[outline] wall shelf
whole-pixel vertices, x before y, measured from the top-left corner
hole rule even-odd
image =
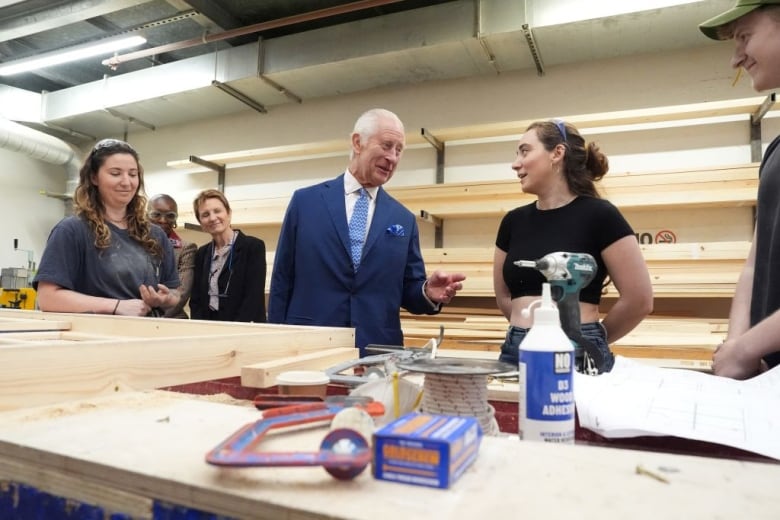
[[[431,147],[436,153],[436,183],[418,186],[388,187],[387,191],[418,216],[423,226],[434,226],[439,236],[449,220],[498,219],[511,209],[533,201],[535,197],[523,193],[516,179],[475,182],[445,182],[444,169],[446,148],[514,138],[523,132],[533,120],[519,120],[443,128],[423,128],[418,132],[407,134],[407,148]],[[600,192],[623,212],[654,212],[683,210],[690,215],[706,208],[744,208],[747,212],[755,208],[758,183],[758,162],[746,164],[643,173],[631,172],[611,172],[598,185]],[[691,320],[706,328],[714,316],[726,320],[723,304],[731,298],[750,246],[748,233],[743,240],[728,242],[699,242],[641,245],[651,276],[656,302],[663,301],[666,309],[683,309],[693,301],[710,309],[699,315],[711,317]],[[743,116],[750,128],[750,148],[760,144],[761,120],[774,105],[775,96],[770,96],[589,114],[562,116],[580,130],[630,131],[657,128],[712,124],[735,120],[734,116]],[[473,315],[495,312],[492,276],[493,248],[441,248],[442,241],[435,240],[436,248],[422,250],[428,272],[438,269],[463,272],[469,277],[457,299]],[[346,155],[350,145],[347,139],[340,139],[200,156],[202,160],[236,167],[301,161],[330,156]],[[289,202],[289,196],[231,201],[234,224],[238,226],[280,226]],[[436,319],[424,316],[410,317],[402,312],[406,337],[413,341],[437,335]],[[682,338],[680,348],[696,350],[695,355],[709,357],[707,344],[715,345],[725,331],[720,329]],[[624,338],[623,347],[638,348],[648,341],[657,347],[662,345],[666,336],[640,334]],[[496,348],[507,322],[499,315],[496,327],[491,329],[491,349]],[[668,328],[669,334],[677,334],[691,326],[688,318],[674,318]],[[199,168],[187,159],[168,162],[170,168]],[[273,252],[269,252],[266,288],[270,286]],[[608,304],[616,298],[615,287],[610,287],[603,300]],[[467,342],[477,331],[456,332]],[[194,215],[183,211],[182,220],[194,220]],[[753,217],[745,215],[745,225]],[[760,158],[753,152],[752,161]]]
[[[559,116],[573,124],[581,131],[612,126],[625,126],[627,131],[632,126],[666,122],[684,124],[684,121],[736,115],[744,115],[758,121],[774,105],[774,94],[765,96],[710,102],[564,116]],[[346,154],[349,149],[349,139],[341,139],[267,147],[248,150],[203,155],[194,154],[201,159],[213,163],[227,165],[259,163],[268,164]],[[511,136],[521,134],[533,120],[529,119],[441,128],[423,128],[418,132],[406,132],[407,147],[417,147],[427,144],[435,148],[439,146],[444,147],[449,143],[460,141]],[[194,168],[204,172],[211,171],[188,159],[170,160],[166,165],[173,169]]]

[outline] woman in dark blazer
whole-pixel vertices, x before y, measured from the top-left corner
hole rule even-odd
[[[190,303],[191,319],[250,322],[266,322],[265,297],[266,262],[264,242],[257,238],[245,235],[239,230],[233,230],[231,226],[232,212],[228,201],[221,191],[210,189],[200,193],[193,202],[195,214],[202,228],[212,236],[212,241],[198,248],[195,260],[195,274]]]

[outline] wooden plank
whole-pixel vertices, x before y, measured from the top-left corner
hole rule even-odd
[[[151,519],[153,517],[152,502],[150,498],[128,493],[117,487],[106,486],[101,483],[82,479],[78,476],[29,461],[21,463],[0,458],[0,485],[5,485],[9,482],[23,483],[40,491],[56,497],[66,497],[81,503],[100,507],[104,512],[106,518],[113,514],[122,515],[116,517],[121,518]]]
[[[676,186],[672,189],[660,187],[637,187],[630,191],[617,189],[609,190],[608,199],[623,211],[686,207],[693,208],[748,207],[755,205],[758,179],[749,181],[724,181],[707,186],[692,183]],[[424,211],[431,215],[442,218],[459,218],[498,217],[519,206],[532,202],[536,197],[521,193],[516,185],[506,187],[492,194],[479,197],[455,198],[405,199],[399,196],[399,201],[414,213],[419,214]]]
[[[140,338],[153,337],[173,337],[195,335],[222,335],[255,333],[259,330],[281,330],[290,329],[287,325],[197,320],[182,320],[155,318],[45,312],[10,309],[0,309],[0,319],[13,318],[23,318],[29,320],[40,320],[40,325],[33,325],[44,329],[49,328],[48,323],[60,321],[69,324],[71,332],[88,336]],[[317,331],[323,329],[314,327],[301,327],[302,331]],[[336,330],[347,330],[336,328]]]
[[[686,169],[654,171],[640,173],[628,172],[610,172],[596,185],[605,189],[632,187],[646,187],[650,186],[661,187],[670,185],[717,183],[727,181],[750,181],[758,178],[759,162],[738,165],[703,167]],[[453,182],[415,186],[389,187],[388,191],[397,198],[405,200],[424,200],[436,198],[480,198],[505,193],[509,188],[514,188],[513,193],[521,194],[519,183],[515,178],[500,180]]]
[[[648,335],[658,333],[665,333],[671,330],[676,335],[726,334],[728,326],[728,319],[698,318],[660,318],[651,316],[646,318],[635,327],[633,333]],[[445,333],[451,329],[462,329],[492,331],[504,333],[508,325],[506,318],[499,316],[476,316],[458,320],[446,314],[446,308],[443,315],[437,315],[435,320],[419,319],[411,314],[402,318],[402,326],[420,327],[431,331],[438,330],[439,326],[445,326]]]
[[[581,130],[618,125],[637,125],[661,122],[678,122],[691,119],[697,119],[742,114],[747,115],[755,113],[764,101],[764,96],[731,100],[667,106],[566,116],[563,118]],[[265,164],[269,163],[337,156],[342,154],[347,155],[349,148],[349,139],[332,140],[267,147],[249,150],[213,154],[199,155],[200,158],[218,164],[256,163]],[[522,134],[533,120],[517,120],[504,122],[475,124],[464,126],[444,128],[427,128],[428,133],[445,143],[455,141],[514,136]],[[202,168],[188,159],[167,161],[167,166],[171,168]],[[416,146],[426,143],[419,132],[407,132],[406,139],[407,147]],[[203,167],[202,171],[211,171]]]
[[[243,163],[258,163],[263,164],[341,156],[348,157],[350,148],[350,142],[348,138],[341,139],[267,147],[241,151],[201,155],[198,158],[214,163],[225,165],[233,165]],[[188,159],[167,161],[166,165],[171,168],[203,168],[202,171],[212,171],[192,162]],[[424,144],[424,139],[416,132],[406,133],[406,143],[407,147]]]
[[[277,377],[281,372],[292,370],[323,370],[347,361],[353,360],[359,357],[358,349],[351,347],[345,348],[335,348],[288,357],[281,358],[265,362],[252,364],[241,368],[241,383],[243,387],[264,388],[275,386]]]
[[[290,200],[290,196],[272,197],[257,199],[231,201],[232,221],[235,225],[259,225],[280,224],[282,221]],[[197,223],[194,212],[191,208],[186,209],[182,208],[179,217],[181,221],[188,222],[193,224]]]
[[[658,318],[651,317],[644,320],[630,333],[610,345],[615,354],[635,359],[652,360],[652,364],[671,368],[693,368],[704,371],[710,367],[714,347],[725,339],[728,321],[724,319]],[[455,350],[473,350],[481,353],[490,352],[497,359],[498,346],[503,342],[508,324],[504,317],[479,317],[462,321],[420,321],[411,317],[402,320],[405,344],[409,346],[421,346],[428,338],[436,336],[440,325],[445,325],[443,347]]]
[[[736,260],[745,261],[751,245],[750,241],[730,241],[728,242],[711,242],[645,244],[640,245],[644,258],[649,262],[656,260],[670,262],[676,260]]]
[[[567,116],[562,118],[581,129],[620,125],[635,125],[659,122],[668,122],[731,115],[754,113],[764,101],[764,96],[743,99],[658,107]],[[445,142],[457,140],[480,139],[516,135],[522,134],[534,120],[512,121],[428,130],[438,139]]]
[[[755,202],[758,178],[758,163],[642,173],[610,173],[598,185],[600,192],[622,210],[636,210],[669,207],[729,207],[752,206]],[[497,217],[520,205],[532,202],[536,196],[523,193],[515,179],[504,180],[435,184],[418,186],[390,187],[387,191],[418,216],[424,211],[435,216],[450,218]],[[275,225],[281,223],[289,202],[289,196],[232,201],[233,221],[236,225]],[[181,220],[193,223],[197,222],[191,210],[182,208]]]
[[[0,340],[6,343],[23,342],[51,341],[70,342],[91,340],[108,339],[116,339],[120,336],[110,336],[93,334],[73,333],[66,331],[46,331],[40,332],[34,331],[30,332],[22,331],[17,332],[10,332],[0,335]]]
[[[0,333],[30,331],[28,332],[47,331],[61,331],[70,329],[70,322],[66,321],[60,321],[48,320],[44,321],[32,319],[27,319],[25,315],[21,315],[18,317],[4,317],[0,318]]]
[[[726,298],[733,296],[737,279],[743,267],[751,245],[749,241],[729,241],[725,242],[660,243],[640,245],[651,275],[656,298],[687,298],[691,297]],[[467,275],[463,290],[459,292],[459,298],[493,297],[492,263],[494,248],[429,248],[421,250],[429,272],[438,269]],[[609,287],[605,299],[617,297],[614,287]],[[273,251],[266,254],[268,266],[273,266]],[[267,287],[270,291],[271,268],[267,273],[268,280]],[[471,312],[485,312],[473,308]]]
[[[734,241],[728,242],[660,244],[640,245],[647,262],[653,285],[655,296],[660,298],[667,297],[682,298],[691,296],[713,298],[731,297],[750,247],[750,241]],[[466,274],[467,278],[458,297],[493,296],[492,264],[493,248],[442,248],[438,249],[424,249],[422,253],[429,270],[439,269]],[[615,287],[609,287],[606,298],[616,297]]]
[[[339,154],[348,155],[349,147],[349,139],[343,139],[268,147],[241,151],[201,155],[200,158],[213,163],[225,165],[246,162],[277,160],[287,158],[305,159],[333,154]],[[189,168],[197,165],[188,159],[168,161],[166,165],[171,168]]]
[[[498,518],[520,505],[529,518],[582,516],[582,511],[597,511],[601,518],[715,517],[763,519],[777,517],[774,499],[780,475],[780,465],[599,447],[518,442],[517,437],[484,437],[476,463],[447,491],[375,480],[367,471],[348,483],[335,480],[320,467],[214,468],[202,461],[206,452],[242,426],[259,417],[255,409],[156,393],[114,395],[110,399],[81,401],[67,406],[47,407],[0,415],[0,458],[22,465],[32,463],[83,479],[86,485],[101,484],[133,494],[231,517],[260,520],[281,518],[302,519],[348,518],[355,520],[389,520],[399,518],[446,518],[454,520],[485,517]],[[328,427],[272,437],[262,447],[275,451],[316,450]],[[667,467],[668,485],[635,473],[638,464],[655,471]],[[699,496],[694,505],[679,497]],[[516,394],[508,384],[503,393],[508,396]],[[566,490],[566,500],[561,500],[561,489]]]
[[[12,409],[125,391],[156,388],[238,376],[242,366],[338,347],[354,349],[354,330],[350,328],[316,327],[200,321],[49,313],[3,310],[0,315],[24,313],[43,322],[69,320],[74,332],[88,331],[111,337],[76,341],[71,344],[28,344],[23,342],[0,345],[0,410]]]

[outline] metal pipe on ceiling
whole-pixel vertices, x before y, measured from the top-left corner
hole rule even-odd
[[[401,0],[361,0],[347,4],[318,10],[251,25],[214,34],[207,34],[202,37],[159,46],[112,57],[102,61],[102,64],[114,69],[123,63],[151,56],[201,45],[267,30],[304,22],[311,21],[356,11],[400,2]]]
[[[0,148],[14,152],[21,153],[30,157],[52,164],[61,165],[65,168],[67,176],[66,183],[65,211],[66,215],[71,213],[70,198],[78,184],[81,161],[75,149],[63,141],[52,136],[0,117]]]

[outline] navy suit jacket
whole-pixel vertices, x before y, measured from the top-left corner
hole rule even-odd
[[[350,253],[348,223],[347,224],[343,174],[335,179],[298,190],[293,194],[283,222],[274,261],[268,309],[268,322],[303,325],[350,327],[356,328],[356,346],[362,350],[367,344],[404,345],[399,313],[401,306],[414,314],[434,314],[438,312],[422,294],[426,273],[419,245],[419,236],[415,216],[380,187],[377,192],[374,212],[358,272],[354,272]]]

